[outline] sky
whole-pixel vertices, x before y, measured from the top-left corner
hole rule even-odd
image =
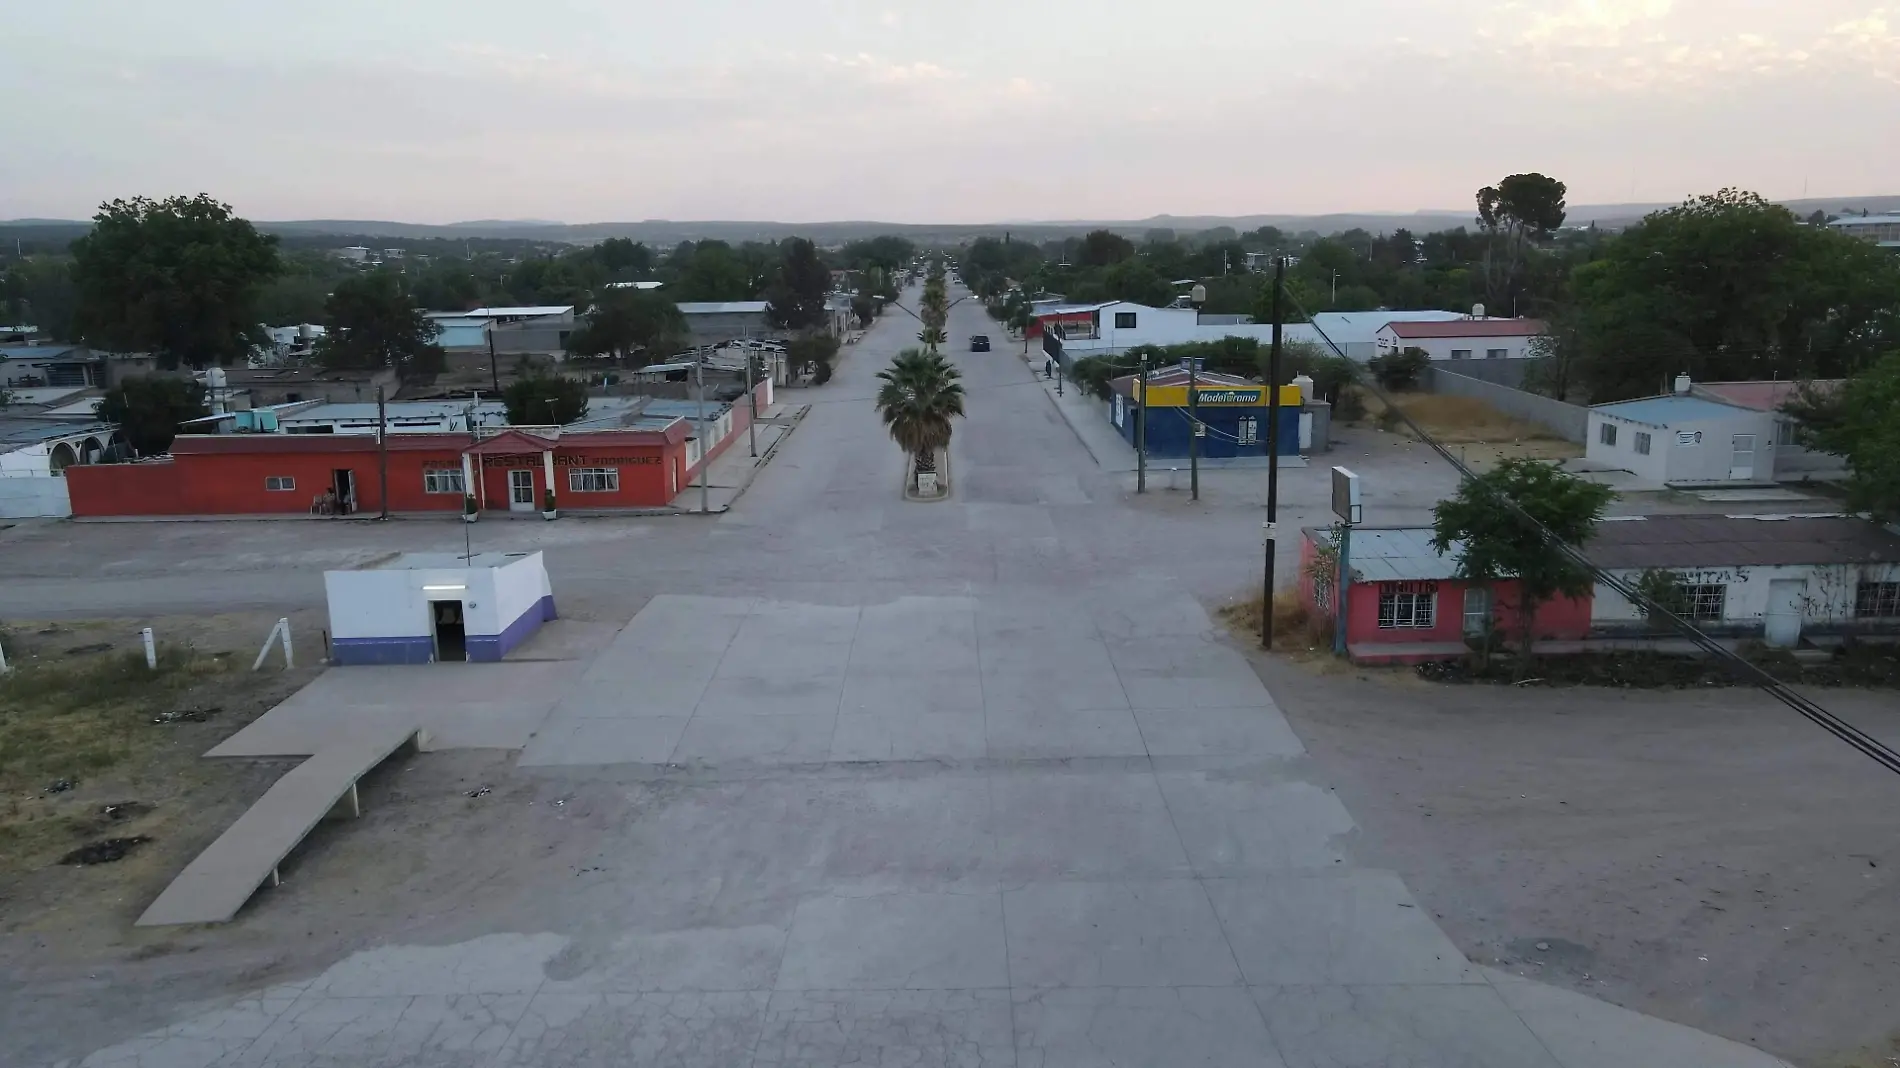
[[[1568,182],[1571,204],[1672,201],[1734,185],[1777,198],[1900,194],[1900,0],[1203,0],[1179,5],[1143,0],[776,0],[1,0],[0,217],[84,218],[111,197],[209,192],[252,219],[383,219],[430,223],[501,218],[585,222],[651,219],[873,220],[938,223],[1469,208],[1476,189],[1512,172],[1538,170]]]

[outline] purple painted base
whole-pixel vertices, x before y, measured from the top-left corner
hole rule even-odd
[[[557,618],[552,595],[543,597],[530,606],[498,635],[471,635],[465,640],[470,661],[499,661],[533,634],[544,621]]]
[[[427,664],[432,660],[434,649],[432,637],[426,636],[413,637],[335,638],[331,644],[331,658],[337,665],[374,665]]]

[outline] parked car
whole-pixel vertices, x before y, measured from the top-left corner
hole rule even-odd
[[[974,352],[985,352],[990,351],[990,341],[987,335],[973,335],[970,339],[970,349]]]

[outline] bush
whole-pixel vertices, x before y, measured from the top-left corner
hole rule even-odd
[[[1129,373],[1128,367],[1103,357],[1086,357],[1075,362],[1069,372],[1069,376],[1076,386],[1088,393],[1105,400],[1110,399],[1113,394],[1109,384],[1113,378]]]
[[[1417,388],[1430,362],[1423,350],[1415,348],[1407,348],[1397,353],[1378,357],[1370,361],[1369,369],[1383,388],[1394,391],[1409,391]]]

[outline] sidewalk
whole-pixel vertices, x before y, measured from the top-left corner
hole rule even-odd
[[[729,510],[775,454],[781,443],[810,410],[810,404],[796,405],[780,402],[761,412],[756,427],[758,457],[752,456],[746,442],[737,439],[712,461],[707,471],[706,511],[716,514]],[[701,512],[701,490],[697,478],[673,498],[666,513]]]

